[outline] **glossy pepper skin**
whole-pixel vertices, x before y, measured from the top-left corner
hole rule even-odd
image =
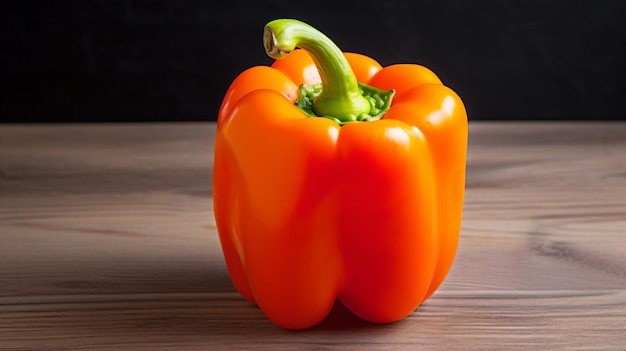
[[[396,90],[390,109],[378,120],[340,124],[328,118],[308,117],[295,104],[299,84],[334,84],[319,66],[325,64],[303,49],[285,51],[271,66],[256,66],[243,71],[229,87],[219,112],[214,161],[213,190],[216,223],[228,270],[235,287],[246,300],[259,306],[272,322],[287,329],[302,329],[316,325],[327,317],[337,298],[356,315],[368,321],[382,323],[398,321],[412,312],[439,287],[452,265],[458,244],[464,196],[467,137],[467,118],[464,106],[457,94],[443,84],[431,70],[419,65],[401,64],[384,67],[368,56],[351,53],[343,54],[358,81],[386,90]]]

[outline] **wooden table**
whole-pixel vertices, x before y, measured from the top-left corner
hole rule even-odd
[[[259,309],[245,302],[232,287],[222,257],[212,213],[211,183],[214,124],[48,125],[6,125],[0,127],[0,350],[148,349],[153,350],[263,349],[516,350],[626,350],[626,123],[470,123],[466,204],[459,251],[451,273],[436,294],[405,320],[389,325],[370,325],[351,316],[342,306],[336,307],[327,321],[310,330],[296,332],[280,329],[268,321]]]

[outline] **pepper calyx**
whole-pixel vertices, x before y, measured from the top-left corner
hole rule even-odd
[[[335,117],[326,115],[320,115],[315,112],[313,106],[315,99],[321,94],[323,86],[321,83],[315,84],[303,84],[299,86],[298,97],[294,105],[298,107],[304,114],[310,117],[321,117],[333,120],[341,126],[347,123],[363,121],[373,121],[381,119],[384,114],[389,110],[395,91],[391,90],[387,91],[359,82],[358,85],[360,95],[364,97],[370,105],[370,109],[368,113],[364,113],[357,115],[345,120],[341,120]]]

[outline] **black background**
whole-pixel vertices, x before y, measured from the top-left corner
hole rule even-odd
[[[265,23],[276,18],[298,18],[328,34],[344,51],[360,52],[376,58],[383,65],[398,63],[420,63],[434,70],[446,84],[458,92],[466,104],[470,120],[626,120],[624,99],[626,79],[626,27],[623,23],[626,13],[626,0],[567,1],[563,0],[489,1],[438,0],[432,1],[332,1],[324,0],[292,1],[263,0],[249,1],[219,0],[189,1],[163,0],[149,1],[128,0],[124,1],[2,1],[0,19],[0,72],[3,89],[0,99],[0,122],[214,121],[225,90],[239,72],[251,66],[271,64],[262,47],[262,31]]]

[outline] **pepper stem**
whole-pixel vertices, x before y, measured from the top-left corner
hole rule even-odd
[[[343,122],[347,122],[361,120],[360,116],[366,115],[370,112],[371,106],[367,99],[360,92],[358,82],[348,62],[340,49],[325,35],[311,26],[301,21],[290,19],[280,19],[269,22],[265,27],[263,39],[266,52],[272,59],[281,59],[297,48],[305,49],[311,56],[320,74],[322,82],[322,91],[313,102],[313,111],[319,116],[328,116]]]

